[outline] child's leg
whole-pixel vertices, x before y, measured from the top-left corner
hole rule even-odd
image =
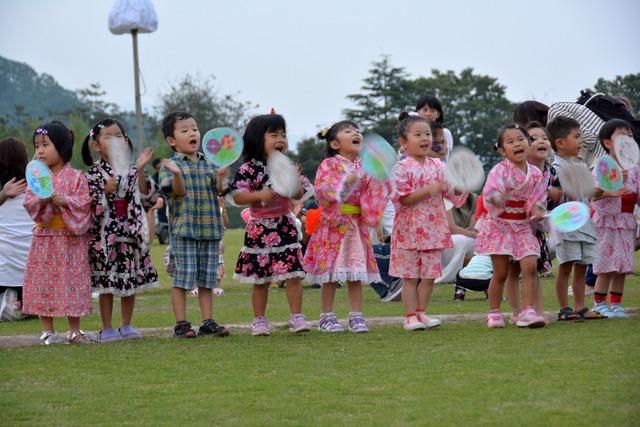
[[[569,277],[571,273],[573,266],[573,261],[569,261],[559,265],[558,270],[556,281],[556,291],[557,299],[561,309],[568,306],[568,285]],[[584,284],[582,287],[583,297],[584,299]],[[574,282],[575,284],[575,277]]]
[[[51,332],[54,331],[53,317],[41,316],[40,317],[43,326],[43,330]]]
[[[573,274],[574,272],[572,284],[574,304],[574,308],[577,312],[585,308],[585,278],[587,267],[586,265],[574,263]]]
[[[594,301],[596,305],[602,303],[606,304],[607,294],[609,290],[609,286],[614,273],[600,273],[597,277],[595,286],[594,295]]]
[[[252,305],[254,313],[254,317],[264,317],[265,315],[267,302],[268,300],[269,284],[267,283],[265,284],[254,284],[252,291]]]
[[[186,321],[186,294],[187,290],[185,289],[173,287],[172,290],[172,305],[176,322]]]
[[[432,294],[434,282],[434,278],[424,278],[419,281],[417,288],[417,299],[416,310],[424,312]]]
[[[544,310],[543,306],[542,297],[541,285],[539,276],[536,276],[536,291],[535,304],[535,308],[537,315],[542,316],[544,316]]]
[[[508,266],[508,272],[507,276],[506,283],[507,298],[512,310],[512,316],[518,317],[520,310],[521,302],[518,281],[521,272],[520,263],[510,262]]]
[[[68,318],[69,330],[71,333],[78,332],[80,329],[80,317],[66,317]]]
[[[321,290],[320,290],[322,313],[329,313],[333,311],[333,305],[335,297],[337,286],[337,282],[329,282],[321,285]]]
[[[537,261],[536,256],[528,256],[520,260],[520,266],[523,277],[523,301],[525,307],[534,307],[536,296]]]
[[[503,288],[508,274],[509,256],[503,255],[492,255],[491,258],[492,259],[493,273],[489,286],[488,295],[489,293],[489,302],[490,310],[500,310],[500,308],[503,292]]]
[[[355,312],[359,313],[362,311],[363,291],[362,286],[360,281],[347,281],[348,291],[348,295],[350,306],[351,312]]]
[[[417,306],[417,288],[419,279],[408,279],[403,279],[402,298],[403,304],[405,311],[405,315],[410,315],[415,314]]]
[[[286,293],[290,311],[291,314],[298,314],[302,312],[303,289],[302,284],[302,280],[299,278],[295,278],[286,280]]]
[[[201,313],[202,321],[212,319],[212,304],[213,306],[212,298],[213,292],[212,294],[212,289],[202,287],[198,287],[198,300]]]
[[[121,297],[121,326],[127,325],[131,325],[132,317],[135,305],[135,295],[125,297]]]
[[[624,290],[625,279],[626,275],[618,273],[614,273],[611,280],[609,294],[610,292],[610,304],[616,304],[620,305],[622,301],[622,298]]]
[[[104,330],[112,328],[112,323],[113,301],[113,294],[99,294],[99,305],[102,323],[103,329]]]

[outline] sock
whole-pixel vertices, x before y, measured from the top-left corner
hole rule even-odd
[[[362,316],[362,312],[350,312],[348,316],[350,317],[357,316]]]
[[[613,305],[613,304],[617,304],[617,305],[621,304],[623,294],[622,293],[614,292],[610,291],[609,294],[610,303]]]
[[[416,317],[416,313],[409,313],[404,316],[407,318],[407,319],[413,316],[414,317]]]
[[[605,303],[606,303],[607,294],[605,293],[594,292],[594,301],[596,304]]]
[[[325,313],[321,313],[321,317],[325,317],[334,315],[334,313],[332,312],[327,312]]]
[[[423,309],[416,309],[416,314],[422,313],[423,315],[425,312],[425,310]]]

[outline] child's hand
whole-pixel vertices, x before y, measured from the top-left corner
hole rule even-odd
[[[1,192],[2,198],[12,198],[16,196],[25,192],[27,186],[25,178],[18,181],[14,177],[7,181],[4,186]]]
[[[603,192],[602,197],[619,197],[627,193],[627,189],[623,187],[617,190],[608,192],[608,191]]]
[[[623,178],[623,182],[626,182],[628,177],[629,171],[627,169],[623,169],[622,172]]]
[[[153,153],[153,149],[149,147],[147,147],[139,156],[135,164],[136,168],[138,171],[142,171],[147,164],[152,160]]]
[[[216,179],[218,182],[222,182],[228,179],[229,175],[230,175],[230,171],[229,167],[224,167],[219,169],[218,168],[216,175]]]
[[[64,198],[64,197],[57,193],[56,193],[52,196],[51,200],[56,206],[61,207],[68,207],[68,204]]]
[[[555,203],[559,203],[560,199],[564,196],[564,191],[559,187],[550,187],[548,191],[548,199],[554,202]]]
[[[430,184],[426,187],[426,191],[428,195],[435,196],[441,194],[447,190],[447,186],[446,182],[435,182]]]
[[[350,173],[345,180],[346,185],[350,185],[354,183],[358,177],[359,176],[355,173]]]
[[[267,202],[271,200],[275,197],[276,193],[270,188],[266,188],[258,192],[260,199],[261,202]]]
[[[540,221],[545,217],[546,213],[542,208],[536,205],[532,208],[531,212],[532,216],[531,215],[531,220],[536,221]]]
[[[118,183],[117,179],[113,178],[110,178],[106,181],[105,186],[105,195],[109,196],[111,194],[117,191]]]
[[[163,166],[167,168],[168,170],[174,174],[180,174],[181,172],[180,168],[179,167],[173,160],[167,159],[163,159],[161,160],[162,166]]]

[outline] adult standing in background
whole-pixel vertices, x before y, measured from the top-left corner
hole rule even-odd
[[[429,95],[425,95],[417,101],[416,112],[423,118],[430,122],[444,123],[444,116],[442,106],[439,100],[435,96]],[[454,141],[451,131],[448,128],[444,127],[443,132],[448,151],[447,159],[453,149]]]

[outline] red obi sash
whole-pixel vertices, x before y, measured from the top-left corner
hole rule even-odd
[[[637,194],[633,193],[628,193],[621,196],[621,213],[632,213],[634,212],[634,208],[637,200]]]
[[[523,220],[527,219],[526,206],[526,201],[511,200],[507,200],[505,206],[505,211],[499,215],[499,218],[510,220]]]

